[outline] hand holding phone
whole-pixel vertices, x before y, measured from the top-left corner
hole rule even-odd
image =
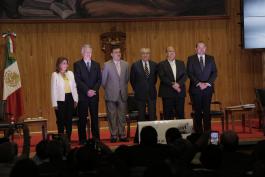
[[[219,132],[217,131],[212,131],[210,135],[210,144],[218,145],[219,143]]]

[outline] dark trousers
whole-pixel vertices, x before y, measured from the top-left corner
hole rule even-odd
[[[90,113],[91,126],[91,130],[93,139],[95,139],[99,140],[100,138],[99,132],[98,117],[98,101],[96,100],[85,100],[87,101],[80,100],[78,104],[78,115],[79,117],[78,128],[79,142],[83,143],[83,142],[87,140],[86,129],[88,113],[88,109]],[[88,138],[90,138],[89,136]]]
[[[156,99],[152,99],[148,98],[146,101],[138,100],[137,101],[137,108],[139,113],[138,117],[138,121],[153,121],[157,119],[156,116]],[[138,126],[137,126],[135,134],[134,142],[137,143],[138,143],[138,137],[139,139],[138,132]],[[147,106],[148,114],[148,119],[146,116],[146,108]]]
[[[194,128],[195,132],[199,133],[211,131],[211,125],[210,108],[212,96],[212,91],[207,90],[203,90],[198,94],[191,94],[191,98],[193,109],[195,114],[194,121]],[[203,123],[203,127],[202,125]]]
[[[58,131],[58,134],[64,134],[64,128],[66,131],[66,133],[70,141],[71,137],[72,129],[72,120],[74,109],[74,101],[71,93],[67,93],[66,95],[65,93],[65,101],[57,101],[57,110],[55,110],[57,127]]]
[[[165,120],[172,120],[175,116],[178,119],[184,119],[184,111],[185,97],[175,97],[173,98],[162,98],[163,108],[163,115]]]
[[[156,99],[152,99],[148,98],[146,101],[138,100],[137,101],[137,106],[139,113],[138,121],[146,121],[146,108],[147,106],[148,114],[148,120],[152,121],[156,120]]]

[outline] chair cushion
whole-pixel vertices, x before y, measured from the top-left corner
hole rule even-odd
[[[131,111],[133,112],[129,112],[128,114],[130,118],[134,118],[138,117],[138,111]]]
[[[214,110],[212,111],[210,111],[210,115],[213,116],[219,117],[217,116],[221,117],[219,116],[224,116],[224,113],[222,111]],[[191,112],[191,117],[194,117],[195,115],[195,113],[193,112]]]
[[[213,110],[214,111],[210,111],[210,115],[213,116],[223,116],[225,114],[221,111],[217,111]]]

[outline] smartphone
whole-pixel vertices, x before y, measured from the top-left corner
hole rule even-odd
[[[219,143],[219,132],[217,131],[212,131],[210,135],[210,142],[211,144],[218,145]]]

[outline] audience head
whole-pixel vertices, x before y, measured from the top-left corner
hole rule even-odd
[[[84,44],[81,49],[81,53],[83,57],[84,60],[91,60],[92,54],[92,48],[90,44]]]
[[[236,132],[232,131],[226,131],[222,133],[220,139],[220,143],[223,147],[225,152],[226,151],[232,152],[236,151],[239,143],[239,137]]]
[[[87,171],[91,171],[95,170],[95,169],[98,164],[99,157],[97,151],[94,149],[90,148],[87,146],[83,146],[78,149],[77,150],[75,154],[76,162],[76,166],[78,169],[79,170],[84,172]]]
[[[18,149],[17,144],[9,142],[5,142],[0,144],[0,163],[2,163],[13,162],[15,158],[16,156],[17,158]]]
[[[64,155],[65,155],[65,150],[63,145],[60,141],[54,140],[50,141],[49,140],[47,147],[47,153],[50,160],[51,161],[53,161],[62,160]]]
[[[48,141],[44,140],[40,141],[36,146],[36,156],[41,160],[47,159],[48,157],[47,147],[48,145]]]
[[[181,139],[182,137],[182,136],[178,128],[169,128],[166,132],[165,137],[166,135],[166,140],[167,144],[171,144],[178,139]]]
[[[141,55],[141,59],[144,61],[148,61],[150,58],[150,48],[141,48],[140,51]]]
[[[62,72],[62,73],[66,72],[68,68],[69,60],[65,57],[58,57],[56,63],[56,71],[57,73]]]
[[[218,169],[220,166],[222,162],[222,152],[220,148],[216,145],[211,144],[209,145],[203,149],[201,153],[200,160],[204,168],[211,169]]]
[[[17,161],[13,167],[10,173],[10,176],[8,177],[38,177],[39,175],[39,173],[37,165],[30,159],[23,159],[18,161]]]
[[[194,145],[201,136],[203,134],[199,133],[193,133],[189,135],[188,135],[186,139],[188,140]]]
[[[188,163],[192,162],[191,161],[194,157],[196,153],[196,152],[193,145],[187,140],[185,139],[180,138],[176,140],[170,145],[173,145],[177,156],[179,159]]]
[[[158,140],[158,135],[155,129],[156,128],[154,128],[151,126],[145,126],[147,127],[143,127],[140,134],[141,141],[140,144],[149,146],[156,145]]]

